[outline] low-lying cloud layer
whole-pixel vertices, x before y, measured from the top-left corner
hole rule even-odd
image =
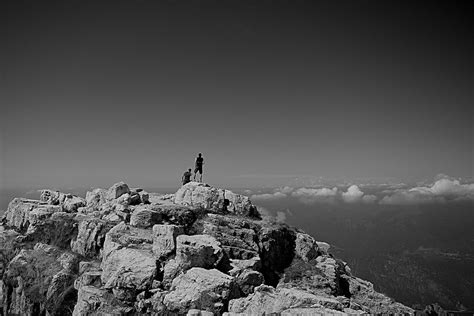
[[[273,192],[252,195],[251,199],[256,202],[263,201],[276,201],[288,198],[293,198],[304,204],[327,203],[334,203],[338,202],[347,203],[376,203],[388,205],[405,205],[423,203],[441,203],[453,201],[474,201],[474,183],[461,183],[460,180],[451,178],[443,175],[441,178],[437,176],[436,181],[428,185],[422,186],[409,186],[404,184],[397,186],[388,186],[384,185],[374,186],[369,189],[370,193],[364,192],[365,187],[354,184],[349,186],[335,186],[331,188],[325,187],[309,187],[293,188],[287,186],[273,190]]]
[[[399,190],[390,195],[384,196],[380,201],[381,204],[396,204],[394,205],[438,202],[458,201],[467,200],[474,200],[474,184],[461,184],[459,180],[448,179],[446,178],[435,181],[431,186],[424,186],[414,187],[410,189]]]

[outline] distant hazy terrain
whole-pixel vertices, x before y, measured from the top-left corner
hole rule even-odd
[[[289,197],[275,201],[259,201],[259,203],[275,215],[290,224],[302,228],[317,239],[329,242],[332,246],[332,253],[348,262],[352,270],[357,276],[372,281],[377,289],[407,305],[420,308],[436,301],[447,309],[474,309],[474,229],[474,215],[472,202],[464,202],[444,204],[431,204],[404,206],[398,206],[355,204],[322,204],[304,205]]]

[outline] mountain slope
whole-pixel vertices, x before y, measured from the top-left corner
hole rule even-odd
[[[131,189],[124,183],[117,183],[107,190],[96,189],[87,193],[85,198],[48,190],[42,191],[41,200],[15,199],[10,203],[4,218],[0,236],[3,267],[2,301],[5,314],[37,315],[47,313],[51,315],[180,315],[246,315],[278,313],[293,315],[321,313],[349,314],[382,313],[413,313],[411,309],[375,291],[371,283],[353,276],[347,264],[328,253],[329,245],[315,240],[301,230],[261,217],[256,208],[247,197],[192,181],[180,188],[175,194],[161,195],[147,193],[140,189]]]

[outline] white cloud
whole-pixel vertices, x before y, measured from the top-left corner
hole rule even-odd
[[[459,180],[453,179],[443,175],[443,177],[438,176],[438,180],[434,182],[431,186],[418,186],[410,189],[402,190],[386,196],[379,202],[382,204],[407,204],[424,203],[443,202],[455,200],[470,200],[474,199],[474,184],[461,184]]]
[[[273,193],[255,194],[250,197],[251,200],[256,201],[264,201],[273,200],[282,199],[287,197],[287,195],[278,191]]]
[[[376,201],[377,200],[377,196],[373,195],[365,195],[362,197],[362,201],[365,203],[372,203]]]
[[[334,202],[334,198],[335,198],[338,192],[338,187],[331,188],[333,189],[325,188],[318,188],[320,189],[313,188],[299,188],[292,192],[292,196],[298,199],[303,203],[308,204],[312,204],[316,202]]]
[[[282,223],[286,221],[288,215],[292,215],[291,211],[288,209],[284,211],[277,211],[275,216],[274,213],[263,207],[258,206],[258,210],[261,215],[263,220],[265,221],[272,222],[277,222]]]
[[[364,194],[359,188],[357,185],[351,185],[347,190],[347,191],[342,193],[342,199],[346,202],[351,203],[360,201],[361,199]]]
[[[278,188],[279,192],[280,192],[284,194],[289,194],[294,191],[294,188],[288,186],[284,186],[286,187],[283,187],[279,189]]]

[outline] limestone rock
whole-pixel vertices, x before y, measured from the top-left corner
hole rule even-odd
[[[86,257],[95,257],[99,255],[100,251],[103,247],[104,242],[106,233],[112,228],[112,225],[106,221],[90,216],[77,215],[75,219],[79,221],[77,237],[71,241],[71,250],[80,254]]]
[[[176,257],[165,264],[164,269],[164,276],[163,280],[166,284],[170,282],[181,272],[183,272],[192,267],[212,268],[215,267],[225,258],[219,242],[213,237],[206,235],[194,235],[190,236],[186,235],[179,235],[176,240],[177,245],[176,248]]]
[[[35,209],[41,207],[46,208],[48,203],[41,201],[32,200],[28,199],[16,198],[9,203],[8,208],[5,214],[6,222],[9,226],[12,226],[16,228],[20,231],[26,231],[26,230],[30,224],[30,213]],[[50,215],[51,211],[47,213]]]
[[[78,289],[77,298],[77,303],[74,308],[72,316],[95,315],[125,315],[130,314],[133,310],[133,308],[122,303],[114,298],[113,294],[104,289],[93,287],[95,286],[83,286]]]
[[[191,267],[213,268],[222,258],[223,253],[219,242],[213,237],[206,235],[195,235],[191,236],[185,235],[181,235],[177,237],[176,258],[182,265],[184,269]]]
[[[316,305],[322,307],[326,307],[333,310],[342,310],[342,306],[337,300],[330,297],[320,296],[309,293],[302,290],[294,289],[279,289],[277,290],[269,286],[263,285],[255,288],[255,292],[247,297],[231,300],[229,303],[229,311],[236,313],[245,313],[251,315],[258,315],[276,313],[280,313],[285,310],[292,308],[303,307],[307,307],[312,305]]]
[[[151,285],[157,273],[157,263],[152,251],[152,231],[131,227],[122,222],[110,230],[106,235],[103,251],[101,267],[103,271],[101,277],[102,283],[108,288],[116,290],[121,295],[125,295],[122,291],[126,291],[128,295],[136,295],[138,291],[148,289]]]
[[[143,205],[144,206],[139,206],[132,212],[130,220],[130,224],[133,226],[145,228],[152,227],[153,225],[158,224],[163,222],[163,214],[159,212],[152,209],[152,207]]]
[[[108,189],[106,196],[106,199],[110,201],[118,198],[124,194],[129,194],[130,192],[128,185],[123,182],[120,182],[116,183]]]
[[[197,208],[202,208],[210,210],[228,212],[251,217],[259,217],[257,209],[250,201],[248,197],[236,194],[228,190],[220,190],[203,183],[193,182],[189,182],[181,187],[175,194],[174,203],[179,204],[188,205]],[[225,206],[224,201],[229,200],[229,206]]]
[[[258,256],[259,247],[258,242],[258,232],[261,228],[261,226],[251,221],[247,221],[237,217],[214,214],[208,214],[199,224],[202,228],[202,234],[210,235],[216,238],[221,243],[224,250],[229,258],[238,259],[250,259]]]
[[[232,268],[229,272],[230,276],[235,276],[241,273],[242,271],[247,270],[252,270],[259,271],[261,268],[261,261],[259,257],[258,256],[253,258],[245,260],[233,259],[230,260],[230,265]]]
[[[45,189],[46,190],[41,190],[40,201],[53,205],[58,205],[62,204],[65,198],[66,194],[62,193],[62,192]]]
[[[144,291],[137,295],[135,306],[136,311],[142,314],[161,315],[170,315],[172,314],[166,311],[166,307],[163,302],[164,297],[168,293],[158,290],[152,290],[148,291],[153,295],[151,297],[147,297],[147,292]]]
[[[124,182],[116,184],[107,190],[97,189],[88,192],[85,199],[55,191],[43,190],[41,200],[16,199],[11,202],[0,227],[0,278],[3,282],[0,300],[4,302],[6,314],[36,315],[69,315],[74,307],[73,315],[130,315],[134,314],[163,315],[189,314],[194,315],[249,315],[275,312],[284,315],[328,314],[399,313],[412,313],[412,310],[375,291],[371,283],[354,277],[345,263],[328,254],[329,245],[284,224],[260,220],[248,198],[198,183],[184,185],[176,194],[149,194],[141,189],[129,189]]]
[[[254,288],[263,284],[264,282],[264,277],[262,273],[249,269],[245,269],[245,270],[239,273],[235,278],[235,282],[238,287],[243,295],[246,296],[250,294],[254,291]]]
[[[63,211],[70,212],[76,212],[78,208],[86,205],[86,200],[80,197],[74,195],[46,189],[41,191],[40,199],[41,201],[51,205],[62,205]]]
[[[205,310],[219,314],[223,312],[222,307],[232,298],[237,294],[235,286],[233,283],[233,278],[215,269],[209,270],[201,268],[192,268],[185,273],[177,277],[172,284],[171,292],[166,295],[163,302],[169,311],[176,313],[183,313],[192,308],[201,310]]]
[[[86,200],[80,197],[68,194],[65,198],[62,204],[63,210],[67,212],[77,212],[78,208],[82,207],[86,205]]]
[[[295,255],[299,256],[301,258],[305,261],[308,261],[313,259],[317,257],[318,253],[318,245],[314,239],[314,238],[307,234],[306,234],[300,232],[296,233],[295,246]]]
[[[354,302],[357,306],[361,306],[371,314],[413,314],[414,311],[410,308],[399,303],[381,293],[375,291],[372,283],[355,277],[351,277],[344,275],[343,278],[346,279],[349,286],[349,291],[351,295],[351,303]]]
[[[328,256],[318,256],[317,258],[307,262],[299,258],[295,258],[289,267],[285,269],[284,274],[280,280],[277,288],[302,288],[321,295],[332,295],[336,296],[341,295],[345,296],[350,294],[348,290],[348,284],[341,277],[345,272],[343,268],[343,263]]]
[[[174,201],[175,195],[173,194],[167,194],[153,193],[149,193],[149,200],[150,204],[157,205],[174,205]]]
[[[184,230],[182,226],[172,225],[153,225],[153,251],[157,258],[165,258],[176,251],[176,237],[184,233]]]
[[[87,192],[86,195],[86,205],[93,208],[105,203],[106,201],[107,191],[103,189],[97,188],[95,189]]]
[[[4,278],[8,287],[7,291],[14,294],[6,299],[5,306],[8,314],[32,315],[38,313],[60,314],[62,311],[72,307],[74,303],[72,299],[75,293],[71,291],[75,276],[74,271],[78,269],[74,266],[74,262],[77,262],[77,256],[72,254],[68,255],[64,255],[60,249],[56,247],[39,243],[31,250],[22,250],[16,257],[11,260],[5,273]]]
[[[75,228],[73,218],[74,214],[68,214],[62,211],[62,207],[57,205],[50,205],[45,202],[18,198],[11,201],[5,215],[6,224],[12,227],[22,234],[25,234],[26,241],[33,242],[40,242],[49,243],[61,247],[66,247],[75,233]]]

